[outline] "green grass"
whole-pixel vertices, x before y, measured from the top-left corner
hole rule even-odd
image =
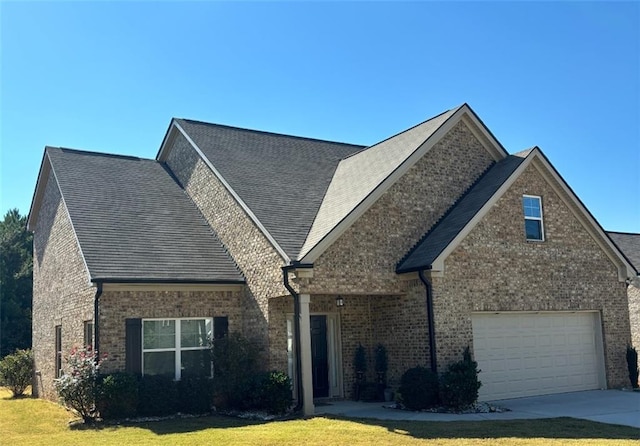
[[[81,444],[104,445],[187,445],[210,444],[241,445],[320,445],[335,444],[364,445],[373,444],[396,445],[426,444],[431,445],[557,445],[561,444],[600,445],[638,445],[640,429],[567,418],[540,420],[530,420],[467,422],[407,422],[364,420],[352,420],[336,417],[320,417],[265,423],[218,416],[168,420],[133,424],[88,426],[73,424],[76,417],[55,403],[27,397],[11,400],[9,390],[0,388],[0,445],[70,445]]]

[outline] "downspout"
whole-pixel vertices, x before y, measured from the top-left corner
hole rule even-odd
[[[429,345],[430,355],[430,365],[431,371],[437,374],[437,365],[436,348],[433,303],[433,294],[431,282],[426,277],[424,274],[424,269],[420,269],[418,273],[420,279],[425,286],[426,290],[426,301],[428,324]]]
[[[291,286],[289,282],[289,272],[296,266],[294,265],[282,266],[284,287],[289,291],[293,298],[294,302],[294,325],[295,365],[295,378],[297,386],[296,392],[297,396],[297,403],[293,411],[298,411],[302,410],[303,404],[302,373],[302,367],[300,351],[301,351],[300,328],[300,296]]]
[[[97,282],[97,286],[96,293],[94,299],[94,359],[97,364],[100,358],[99,347],[99,324],[98,320],[99,316],[99,300],[102,294],[103,290],[103,282]]]

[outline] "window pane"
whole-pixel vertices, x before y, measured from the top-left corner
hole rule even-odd
[[[144,349],[175,348],[175,320],[160,320],[156,321],[143,321],[143,343]]]
[[[523,208],[525,217],[541,218],[541,212],[540,199],[536,197],[523,197]]]
[[[210,377],[212,374],[212,367],[210,351],[209,349],[202,349],[204,350],[182,351],[181,354],[181,378],[190,377]]]
[[[211,337],[212,327],[211,319],[201,319],[199,320],[181,320],[181,347],[204,347],[208,346],[208,341]]]
[[[542,240],[541,221],[537,220],[525,220],[525,224],[526,236],[527,240]]]
[[[144,352],[144,369],[143,373],[146,375],[165,375],[175,377],[175,354],[172,350],[168,352]]]

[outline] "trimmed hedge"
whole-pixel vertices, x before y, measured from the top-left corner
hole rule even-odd
[[[100,414],[103,419],[116,419],[133,417],[137,415],[139,400],[139,396],[138,392],[139,388],[138,377],[133,374],[122,372],[105,375],[101,375],[98,379],[97,389],[96,406]]]
[[[420,410],[438,406],[439,400],[439,383],[437,374],[426,368],[418,366],[407,370],[402,376],[399,391],[402,397],[402,402],[408,409],[415,410]]]

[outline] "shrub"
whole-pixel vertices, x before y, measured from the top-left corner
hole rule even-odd
[[[232,335],[212,341],[212,358],[214,366],[214,392],[218,405],[224,408],[243,410],[256,406],[256,377],[259,371],[259,356],[260,350],[256,344],[237,334]]]
[[[0,362],[0,383],[5,386],[9,387],[12,392],[14,398],[21,396],[32,381],[34,363],[32,353],[29,349],[23,350],[17,349],[15,353],[5,356]]]
[[[441,400],[444,405],[455,409],[463,409],[475,403],[478,397],[478,391],[482,384],[478,379],[478,375],[477,362],[472,360],[469,347],[466,347],[463,353],[463,359],[455,363],[449,365],[446,372],[442,374],[440,384]]]
[[[177,390],[177,408],[181,413],[196,414],[200,414],[207,413],[211,411],[213,396],[213,380],[208,377],[186,377],[176,382]]]
[[[96,359],[94,352],[90,349],[83,349],[74,348],[66,359],[68,371],[63,372],[62,376],[54,381],[55,388],[60,398],[64,405],[76,411],[82,418],[85,423],[93,422],[97,416],[96,403],[96,398],[97,380],[100,363]]]
[[[639,388],[639,382],[638,355],[637,351],[635,347],[627,346],[626,355],[629,377],[633,389]]]
[[[142,377],[139,382],[138,399],[138,415],[145,416],[164,416],[173,414],[178,411],[178,396],[176,383],[172,376],[164,375],[148,375]]]
[[[260,408],[272,414],[282,414],[287,412],[290,408],[292,404],[292,385],[291,380],[286,373],[279,371],[272,371],[267,373],[262,374],[260,380]]]
[[[356,372],[364,374],[367,369],[367,364],[366,351],[364,347],[360,344],[357,348],[355,352],[353,365]]]
[[[138,377],[132,374],[122,372],[119,372],[107,375],[103,375],[98,378],[96,402],[96,407],[100,415],[104,419],[113,419],[134,417],[137,413],[138,401]]]
[[[419,410],[433,407],[438,405],[438,378],[437,374],[428,369],[419,366],[407,370],[402,376],[399,391],[402,396],[402,402],[408,409],[415,410]]]

